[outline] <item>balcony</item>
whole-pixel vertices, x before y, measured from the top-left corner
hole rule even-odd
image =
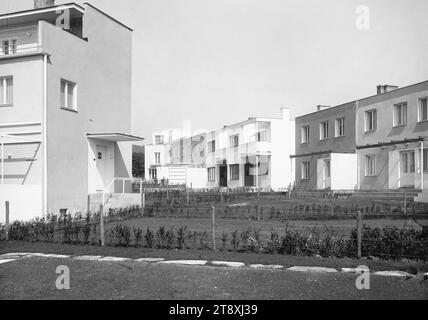
[[[38,29],[38,25],[27,25],[29,26],[13,27],[8,28],[6,27],[0,29],[0,59],[2,58],[20,55],[24,55],[39,52],[41,49],[39,40]]]

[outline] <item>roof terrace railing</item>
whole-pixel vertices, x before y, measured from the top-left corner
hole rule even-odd
[[[16,55],[37,52],[41,50],[38,33],[38,26],[24,26],[26,27],[4,28],[0,28],[0,57]]]

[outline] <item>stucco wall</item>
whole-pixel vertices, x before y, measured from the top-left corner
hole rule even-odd
[[[50,55],[48,70],[48,205],[50,210],[61,208],[71,208],[75,210],[86,210],[88,186],[88,148],[87,133],[131,133],[131,84],[132,62],[132,32],[118,24],[90,6],[85,4],[85,13],[83,21],[84,36],[89,39],[86,41],[44,22],[40,22],[42,37],[45,49]],[[77,83],[77,112],[60,109],[60,82],[62,78]],[[123,154],[123,158],[130,177],[131,155]],[[130,146],[121,150],[131,153]],[[125,175],[122,167],[115,169]]]
[[[352,102],[316,112],[296,118],[295,125],[295,155],[299,156],[314,153],[325,152],[325,154],[302,157],[295,158],[295,180],[297,189],[312,190],[318,189],[317,168],[317,160],[329,157],[329,152],[338,153],[349,153],[356,152],[356,102]],[[335,137],[335,120],[345,116],[345,133],[343,137]],[[310,179],[301,181],[301,164],[305,161],[310,161]],[[325,140],[320,140],[320,122],[329,121],[329,137]],[[309,124],[310,132],[309,143],[302,143],[302,127]]]
[[[396,90],[387,93],[366,98],[358,101],[357,116],[356,142],[358,146],[374,145],[384,142],[399,141],[423,137],[428,137],[428,122],[424,122],[418,123],[418,99],[428,96],[428,81]],[[399,145],[380,148],[363,149],[358,151],[359,167],[359,183],[361,189],[394,189],[400,186],[405,186],[409,183],[403,179],[399,183],[399,158],[398,151],[407,149],[408,148],[418,150],[418,145]],[[407,124],[402,126],[394,127],[393,119],[394,105],[403,102],[407,102]],[[365,112],[372,109],[377,109],[377,127],[376,131],[370,132],[365,132],[364,122]],[[376,155],[376,177],[365,177],[365,155]],[[420,176],[416,171],[414,179],[414,187],[420,187]]]

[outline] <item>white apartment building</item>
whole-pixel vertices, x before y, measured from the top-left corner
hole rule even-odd
[[[229,188],[258,187],[264,189],[282,190],[288,188],[294,181],[294,170],[290,156],[294,152],[295,136],[295,129],[294,120],[290,118],[290,110],[286,108],[281,108],[281,118],[249,118],[248,120],[231,125],[207,134],[206,140],[207,146],[206,150],[207,184],[207,188]]]

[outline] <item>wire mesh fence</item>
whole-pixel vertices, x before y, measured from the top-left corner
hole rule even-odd
[[[381,259],[413,259],[428,260],[428,240],[427,231],[428,217],[421,206],[419,213],[392,209],[393,201],[380,199],[370,205],[370,199],[366,201],[367,205],[361,201],[356,201],[350,197],[336,197],[316,199],[310,198],[299,199],[286,193],[222,192],[190,192],[186,190],[169,190],[154,192],[145,192],[142,205],[119,209],[106,209],[103,216],[104,230],[102,234],[106,245],[123,247],[132,246],[165,249],[214,249],[228,251],[265,253],[269,254],[318,255],[325,257],[358,257],[360,250],[362,257],[377,257]],[[14,240],[101,245],[100,221],[100,212],[89,212],[73,216],[64,212],[58,216],[53,215],[25,223],[14,222],[9,229],[9,239]],[[361,232],[357,227],[356,212],[362,212]],[[0,226],[0,239],[4,239],[5,226]],[[406,200],[406,205],[412,205],[412,201]]]

